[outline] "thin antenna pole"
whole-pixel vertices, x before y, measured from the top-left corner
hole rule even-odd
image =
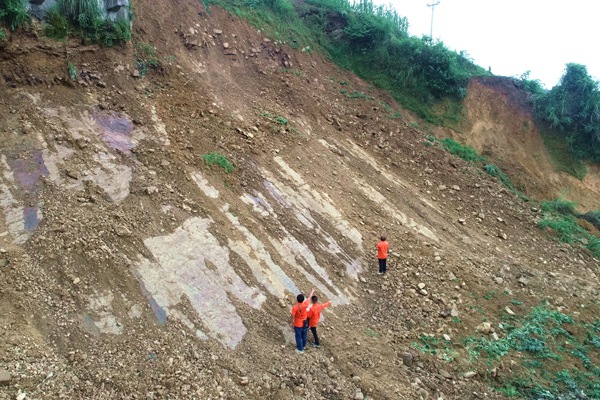
[[[433,40],[433,34],[432,36],[433,28],[433,19],[435,6],[439,5],[440,3],[440,1],[438,1],[431,4],[427,4],[428,7],[431,7],[432,12],[431,16],[430,33],[430,39]]]

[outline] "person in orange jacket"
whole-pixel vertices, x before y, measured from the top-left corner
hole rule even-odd
[[[320,345],[319,340],[317,332],[317,326],[321,316],[321,311],[325,308],[330,306],[331,302],[329,301],[323,304],[318,303],[318,297],[314,295],[311,298],[311,306],[307,313],[307,315],[309,322],[309,326],[314,338],[313,346],[319,349]]]
[[[304,294],[297,294],[297,303],[292,307],[291,312],[290,325],[295,334],[296,348],[296,352],[300,354],[304,354],[304,348],[306,344],[307,333],[309,326],[307,318],[307,313],[312,308],[312,304],[309,303],[309,299],[305,299]],[[309,298],[313,297],[314,289],[310,292]]]
[[[379,270],[378,275],[385,274],[387,270],[387,261],[389,244],[388,243],[385,236],[381,236],[379,242],[376,247],[379,266]]]

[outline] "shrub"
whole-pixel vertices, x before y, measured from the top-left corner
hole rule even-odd
[[[553,213],[568,215],[575,215],[575,207],[576,203],[565,200],[561,197],[551,201],[542,201],[541,206],[542,211]]]
[[[233,166],[227,158],[215,152],[203,155],[204,162],[210,166],[215,164],[221,167],[228,173],[232,172],[234,168]]]
[[[0,41],[5,41],[6,39],[6,34],[3,28],[0,27]]]
[[[600,161],[600,85],[588,74],[587,69],[583,64],[568,63],[559,84],[547,92],[539,94],[534,97],[534,109],[537,117],[546,122],[552,127],[564,133],[578,157],[591,160]]]
[[[106,47],[110,47],[131,40],[131,34],[129,21],[117,21],[105,20],[102,9],[96,0],[58,0],[57,4],[58,14],[67,20],[68,24],[80,32],[81,36],[89,39]],[[54,20],[49,25],[51,24],[50,33],[62,34],[64,31],[62,27],[62,21],[57,16],[53,16]]]
[[[0,21],[10,28],[10,30],[14,30],[25,23],[29,20],[29,18],[25,4],[22,0],[0,0]]]
[[[45,17],[46,23],[45,30],[45,35],[52,38],[57,39],[64,39],[69,35],[70,31],[70,27],[67,18],[63,15],[58,7],[54,7],[46,12]]]
[[[594,225],[597,229],[600,229],[600,211],[590,211],[584,214],[579,214],[578,217],[583,219],[589,222]]]
[[[475,149],[468,145],[462,145],[450,138],[445,138],[441,140],[444,148],[452,154],[457,156],[467,161],[472,162],[483,161],[486,159],[478,155]]]

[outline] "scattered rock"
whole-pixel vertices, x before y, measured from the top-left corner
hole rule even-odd
[[[246,376],[242,377],[241,377],[240,381],[240,385],[245,386],[249,384],[249,378]]]
[[[429,398],[429,393],[423,388],[419,388],[417,392],[421,399],[425,399],[424,400]]]
[[[365,398],[364,394],[363,394],[361,389],[359,387],[356,392],[354,396],[354,400],[364,400]]]
[[[2,369],[0,369],[0,386],[4,386],[9,385],[10,381],[11,381],[11,377],[10,373],[6,370]]]
[[[529,282],[529,281],[526,277],[522,276],[523,277],[518,278],[517,282],[524,286],[527,286]]]
[[[484,322],[482,323],[476,327],[476,330],[479,332],[487,335],[495,331],[494,330],[494,329],[489,322]]]
[[[504,240],[507,240],[508,238],[507,234],[503,232],[501,232],[497,235]]]
[[[507,306],[505,308],[506,313],[512,316],[516,314]]]
[[[459,191],[462,189],[457,185],[453,185],[452,184],[451,189],[455,191]]]
[[[411,367],[413,364],[413,359],[414,361],[412,354],[408,352],[404,352],[403,354],[402,352],[402,360],[404,365],[408,367]]]
[[[152,195],[153,194],[158,193],[158,188],[155,186],[149,186],[148,188],[147,186],[145,190],[148,195]]]
[[[460,218],[459,220],[458,218],[458,222],[463,225],[467,224],[466,223],[466,220],[464,218]]]
[[[477,375],[477,372],[475,371],[469,371],[465,373],[464,372],[463,377],[469,379],[467,378],[471,378]]]
[[[439,191],[445,191],[447,188],[447,186],[443,185],[439,185],[438,188]]]
[[[5,267],[9,265],[9,260],[7,259],[0,259],[0,267]]]
[[[495,277],[494,280],[497,284],[502,284],[504,281],[505,280],[501,277]]]
[[[444,340],[449,341],[451,341],[451,337],[449,335],[445,334],[443,334],[443,336]]]
[[[223,48],[226,49],[228,49],[230,47],[229,44],[230,43],[224,42],[223,44]]]
[[[222,30],[218,29],[213,29],[213,34],[218,35],[222,35],[223,31],[222,33]]]
[[[427,286],[423,283],[419,283],[418,285],[418,289],[423,289]]]
[[[439,369],[438,371],[440,375],[446,379],[452,379],[452,375],[447,371],[443,369]]]
[[[457,278],[451,271],[448,276],[448,279],[451,281],[453,281],[457,279]]]
[[[453,317],[458,317],[459,313],[457,309],[453,308],[452,310],[451,308],[450,316]]]

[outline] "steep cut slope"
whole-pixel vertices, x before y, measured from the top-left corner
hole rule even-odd
[[[258,30],[214,7],[208,15],[197,2],[140,2],[136,4],[135,41],[128,49],[102,49],[40,40],[27,36],[15,37],[2,54],[1,126],[0,308],[0,367],[12,375],[0,390],[1,398],[228,398],[385,399],[501,397],[489,387],[497,375],[509,375],[512,365],[492,371],[483,363],[473,363],[460,338],[475,335],[482,320],[498,324],[509,299],[522,303],[521,314],[544,299],[561,308],[578,310],[583,321],[593,318],[598,291],[597,262],[582,249],[559,244],[537,229],[538,212],[472,166],[433,146],[425,146],[425,134],[412,126],[414,119],[385,95],[318,56],[301,53],[267,39]],[[287,323],[296,293],[312,288],[331,304],[320,327],[324,347],[297,356],[293,351],[293,335]],[[414,343],[424,337],[441,338],[457,345],[452,360],[416,351]],[[375,276],[374,244],[383,233],[391,242],[390,274]],[[231,174],[203,157],[215,151],[235,165]],[[490,291],[507,294],[482,302],[476,300]],[[77,81],[70,80],[68,62],[77,69]]]
[[[552,199],[562,196],[578,203],[578,208],[585,211],[600,209],[600,177],[597,166],[588,165],[588,172],[582,181],[564,172],[557,171],[545,147],[537,127],[530,114],[530,108],[524,91],[516,86],[511,78],[499,77],[477,78],[471,82],[465,104],[467,121],[460,137],[461,141],[467,142],[480,152],[489,155],[522,184],[531,196],[538,199]]]

